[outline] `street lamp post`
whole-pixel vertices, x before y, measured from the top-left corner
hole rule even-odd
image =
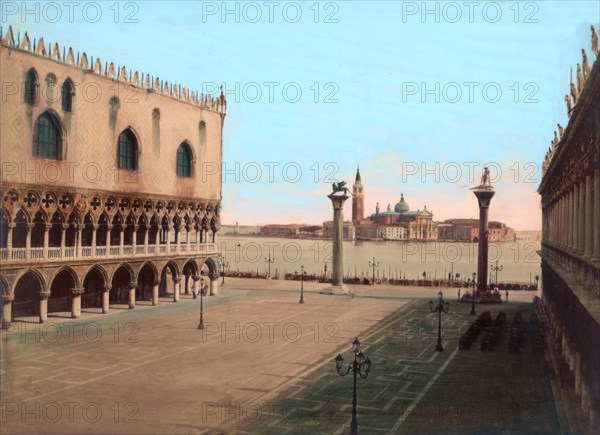
[[[352,417],[350,435],[358,435],[357,410],[357,390],[356,386],[357,380],[357,375],[364,379],[367,378],[370,369],[371,363],[370,359],[363,354],[360,350],[360,343],[357,337],[352,343],[352,351],[354,355],[353,361],[349,363],[347,370],[343,372],[343,366],[344,360],[340,353],[335,359],[337,372],[341,376],[346,376],[351,370],[353,373],[353,384],[352,407]]]
[[[477,274],[474,272],[472,275],[472,282],[471,280],[472,288],[472,306],[470,314],[472,315],[476,315],[475,308],[475,298],[476,280]]]
[[[437,345],[434,351],[444,351],[441,342],[441,316],[442,312],[447,313],[449,309],[449,302],[443,300],[443,293],[440,291],[438,294],[438,301],[436,306],[431,299],[429,303],[431,312],[439,312],[438,332],[438,336]]]
[[[536,289],[537,291],[539,287],[538,286],[539,281],[540,279],[539,275],[536,275],[535,277],[535,281]]]
[[[304,304],[303,291],[303,286],[304,278],[306,274],[306,272],[303,265],[301,267],[301,295],[299,303],[302,304]]]
[[[326,283],[327,281],[327,270],[328,268],[326,262],[324,265],[324,277]]]
[[[208,285],[204,286],[204,279],[203,275],[200,279],[200,284],[201,282],[200,289],[200,295],[201,299],[200,310],[200,321],[197,329],[201,330],[205,328],[204,324],[203,315],[203,298],[206,294],[208,287]]]
[[[503,265],[498,266],[498,260],[496,260],[495,265],[490,265],[490,268],[491,272],[495,272],[495,285],[497,288],[498,284],[498,272],[503,270]]]
[[[268,263],[268,272],[267,279],[269,279],[271,275],[270,274],[270,267],[272,263],[274,263],[275,260],[274,255],[272,259],[270,252],[268,258],[265,258],[265,262]]]
[[[380,263],[375,261],[377,260],[375,258],[374,256],[372,261],[369,261],[369,267],[372,267],[373,269],[373,285],[375,285],[375,268],[378,268]]]
[[[221,285],[224,285],[225,283],[225,269],[229,267],[229,262],[227,262],[223,256],[219,256],[221,257],[218,257],[218,262],[222,269],[222,281]]]

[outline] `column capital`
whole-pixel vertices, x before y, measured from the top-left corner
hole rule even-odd
[[[153,287],[154,286],[160,285],[161,281],[162,280],[153,280],[152,283]]]
[[[62,230],[65,231],[69,228],[70,224],[66,223],[62,223],[61,226]]]
[[[174,277],[173,280],[175,284],[176,284],[180,283],[181,279],[181,277]]]
[[[40,300],[47,300],[50,296],[50,292],[41,292],[40,295]]]
[[[103,288],[103,292],[110,292],[112,288],[112,285],[105,285]]]
[[[2,295],[3,303],[9,303],[13,301],[14,299],[14,295]]]
[[[26,224],[27,230],[31,230],[35,227],[35,223],[31,222],[32,223],[28,223]]]
[[[14,222],[9,222],[7,225],[8,228],[11,229],[15,229],[16,227],[16,223]]]
[[[52,223],[46,223],[44,224],[45,230],[47,233],[52,227]]]
[[[127,283],[129,284],[127,285],[130,290],[135,289],[137,287],[137,283],[135,282],[129,282],[131,283]]]
[[[201,276],[199,275],[192,275],[192,280],[195,281],[195,282],[200,280]]]
[[[79,296],[84,293],[84,288],[71,288],[70,291],[71,289],[72,296]]]
[[[94,230],[98,230],[98,229],[100,225],[98,224],[94,224],[92,225]]]

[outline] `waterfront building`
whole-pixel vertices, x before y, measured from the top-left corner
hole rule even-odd
[[[456,218],[446,220],[438,224],[438,239],[449,241],[474,242],[478,242],[479,238],[479,219],[470,219]],[[515,233],[513,229],[509,227],[504,223],[496,221],[490,221],[488,225],[488,230],[489,234],[488,238],[489,242],[497,242],[514,241],[515,237]]]
[[[114,63],[52,43],[15,35],[10,27],[5,35],[0,35],[0,70],[4,99],[1,106],[2,132],[0,139],[2,205],[0,235],[0,284],[2,291],[2,320],[5,327],[17,316],[38,316],[41,323],[51,311],[71,311],[72,318],[80,317],[82,305],[106,313],[113,304],[125,303],[132,309],[138,300],[147,299],[156,305],[160,294],[170,293],[176,302],[181,291],[198,293],[202,274],[215,294],[217,277],[216,258],[218,252],[215,237],[220,225],[221,190],[222,132],[227,103],[223,94],[212,97]],[[201,176],[209,165],[212,176]]]

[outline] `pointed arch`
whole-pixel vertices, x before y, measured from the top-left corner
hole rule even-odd
[[[63,129],[59,118],[50,110],[45,110],[36,120],[34,127],[32,153],[34,157],[44,158],[58,160],[62,160],[63,150]]]
[[[117,165],[119,169],[124,169],[133,171],[138,169],[138,155],[139,149],[138,140],[132,129],[128,127],[120,133],[117,146]]]
[[[177,177],[182,178],[192,178],[192,172],[193,154],[190,146],[188,142],[184,140],[180,145],[177,151],[177,155],[176,168]]]
[[[72,80],[68,77],[63,83],[61,89],[61,103],[62,111],[68,113],[72,113],[72,107],[74,92],[74,88]]]
[[[38,96],[39,82],[38,75],[35,69],[32,66],[27,72],[25,77],[24,96],[24,102],[29,105],[35,105],[38,100]]]

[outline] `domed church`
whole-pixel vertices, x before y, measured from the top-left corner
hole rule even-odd
[[[355,229],[355,235],[357,239],[400,240],[437,240],[437,226],[433,221],[433,212],[428,210],[426,206],[413,212],[402,194],[392,210],[390,202],[385,211],[381,211],[378,202],[375,212],[367,218],[363,218],[364,202],[364,188],[359,170],[357,169],[352,198],[352,216]]]

